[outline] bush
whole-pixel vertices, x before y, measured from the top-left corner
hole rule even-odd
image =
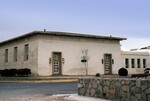
[[[9,76],[9,72],[11,72],[7,69],[1,71],[1,76]]]
[[[17,75],[20,76],[29,76],[31,74],[31,70],[27,68],[23,68],[25,69],[20,69],[17,71]]]
[[[0,75],[3,76],[8,77],[21,76],[29,76],[31,74],[31,70],[27,68],[23,68],[25,69],[8,69],[0,70]]]
[[[120,68],[118,72],[119,76],[127,76],[128,74],[128,72],[126,68]]]
[[[100,77],[100,73],[96,73],[95,77],[96,75],[96,77]]]
[[[17,70],[18,69],[10,69],[10,75],[8,76],[16,76]]]

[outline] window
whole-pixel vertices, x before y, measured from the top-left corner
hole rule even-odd
[[[26,62],[29,58],[29,45],[27,43],[24,47],[24,59]]]
[[[17,61],[18,49],[17,47],[14,47],[14,62],[18,62]]]
[[[8,49],[5,49],[5,63],[9,62],[8,61]]]
[[[132,68],[135,68],[135,60],[133,59],[131,59],[131,62]]]
[[[143,59],[143,68],[146,68],[146,59]]]
[[[137,59],[137,67],[140,68],[141,62],[140,64],[140,59]]]
[[[127,57],[125,60],[125,67],[128,68],[129,68],[129,59]]]

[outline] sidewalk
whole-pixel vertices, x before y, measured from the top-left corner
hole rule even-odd
[[[36,76],[32,77],[0,77],[0,82],[77,82],[78,80],[78,78],[95,78],[95,76]],[[100,78],[116,78],[120,76],[117,75],[101,75]]]
[[[75,77],[65,76],[51,76],[49,77],[0,77],[0,82],[77,82],[79,77]]]
[[[14,96],[7,98],[9,97],[2,97],[0,96],[1,101],[112,101],[110,100],[104,99],[91,97],[81,96],[80,96],[76,94],[62,94],[52,95],[48,95],[37,94],[33,95],[29,95],[17,96],[14,97]]]
[[[78,78],[84,78],[91,77],[91,78],[95,76],[38,76],[36,77],[0,77],[0,82],[77,82],[78,80]]]

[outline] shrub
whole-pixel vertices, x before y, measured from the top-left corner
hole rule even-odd
[[[127,76],[128,74],[128,72],[126,68],[120,68],[118,72],[119,76]]]
[[[0,70],[0,75],[3,76],[7,77],[18,76],[29,76],[31,74],[31,70],[27,68],[23,68],[25,69],[8,69]]]
[[[96,75],[96,77],[100,77],[100,73],[96,73],[95,77]]]
[[[11,72],[7,69],[3,70],[1,72],[2,77],[3,76],[9,76],[9,72]]]
[[[9,72],[10,70],[10,75],[8,76],[16,76],[17,70],[18,69],[10,69]]]
[[[29,76],[31,74],[31,70],[27,68],[23,68],[25,69],[20,69],[17,71],[17,75],[20,76]]]

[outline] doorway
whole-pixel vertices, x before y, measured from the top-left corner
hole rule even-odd
[[[52,66],[53,70],[52,68],[53,74],[54,75],[61,75],[62,73],[61,74],[62,70],[61,56],[61,52],[53,52],[52,54],[53,60],[52,58],[53,63],[52,61]]]
[[[112,55],[110,54],[104,54],[104,73],[107,74],[112,74]]]

